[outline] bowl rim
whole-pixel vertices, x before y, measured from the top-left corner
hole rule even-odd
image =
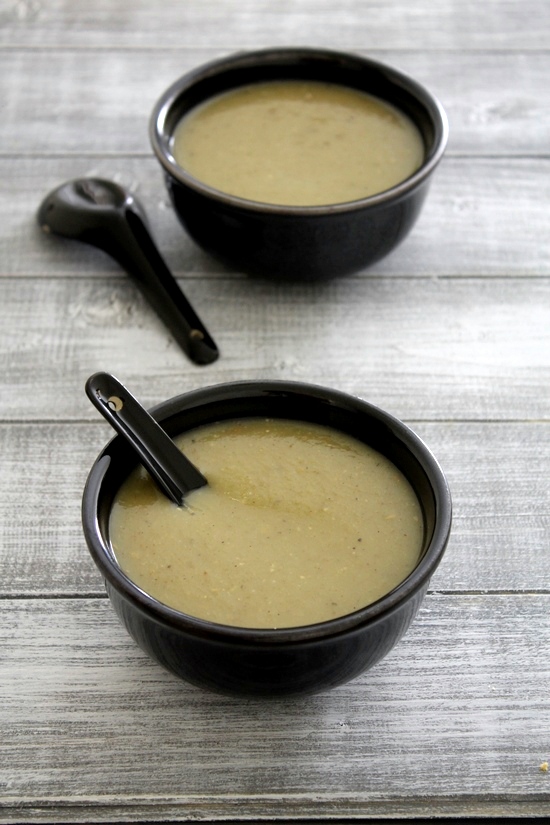
[[[298,217],[322,216],[352,212],[371,207],[381,206],[401,199],[424,183],[439,163],[446,149],[449,131],[447,115],[440,101],[423,85],[407,74],[381,61],[355,53],[322,48],[296,46],[268,48],[250,51],[242,51],[209,61],[190,70],[173,82],[156,101],[149,120],[149,137],[154,153],[167,175],[198,193],[226,206],[257,213]],[[352,64],[366,70],[381,73],[394,85],[405,89],[425,106],[430,115],[435,132],[434,145],[422,164],[412,175],[388,189],[361,199],[331,204],[310,206],[296,206],[266,203],[229,194],[206,184],[188,172],[176,162],[170,148],[170,133],[164,128],[171,109],[183,93],[200,81],[239,67],[252,69],[254,64],[261,66],[275,64],[282,59],[288,61],[313,60]]]
[[[429,482],[434,499],[435,513],[433,534],[421,559],[409,576],[388,593],[375,602],[346,615],[314,624],[273,629],[229,626],[195,617],[168,606],[148,594],[124,574],[116,562],[111,547],[105,540],[97,517],[103,481],[111,462],[110,451],[115,442],[122,443],[122,437],[118,434],[108,442],[94,462],[86,480],[82,500],[82,524],[89,551],[106,582],[137,609],[159,623],[188,634],[243,645],[265,644],[275,646],[283,644],[310,642],[351,632],[380,621],[428,584],[445,551],[450,533],[452,517],[452,503],[448,483],[438,462],[422,439],[406,424],[389,413],[361,398],[339,390],[302,382],[279,380],[253,380],[216,384],[179,394],[153,407],[149,412],[160,422],[186,410],[196,409],[213,401],[243,400],[261,395],[299,395],[360,413],[385,425],[420,464]]]

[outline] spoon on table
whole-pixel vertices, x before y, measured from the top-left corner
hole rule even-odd
[[[85,387],[89,399],[116,431],[128,441],[140,457],[141,462],[164,494],[178,505],[182,505],[186,495],[193,490],[207,485],[207,480],[182,452],[178,448],[169,436],[155,420],[114,376],[99,371],[88,378]]]
[[[48,194],[38,210],[37,219],[44,232],[50,232],[97,246],[112,256],[128,272],[189,358],[202,366],[218,359],[218,348],[178,285],[160,254],[148,230],[145,212],[133,195],[114,182],[97,178],[83,178],[66,182]]]

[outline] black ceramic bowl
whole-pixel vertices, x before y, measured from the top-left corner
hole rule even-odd
[[[429,181],[445,150],[448,130],[446,116],[439,102],[420,84],[396,70],[371,59],[320,49],[288,48],[237,54],[202,66],[180,78],[163,94],[154,107],[150,124],[150,136],[154,151],[165,173],[166,183],[177,214],[190,235],[205,249],[232,266],[253,274],[280,279],[315,280],[347,274],[367,266],[389,253],[407,234],[416,220],[426,195]],[[214,95],[246,84],[281,79],[301,79],[329,82],[359,89],[391,103],[409,116],[419,129],[425,145],[425,157],[422,166],[412,176],[388,190],[360,200],[332,205],[305,207],[270,205],[225,194],[202,183],[177,164],[172,153],[173,132],[181,117],[194,107]]]
[[[83,527],[88,547],[106,582],[107,591],[115,609],[132,636],[149,655],[177,675],[198,686],[221,692],[277,696],[318,692],[353,679],[385,656],[407,629],[421,603],[431,577],[445,550],[451,526],[451,502],[448,486],[439,465],[423,442],[402,422],[364,401],[337,391],[300,383],[276,381],[256,381],[219,385],[183,394],[156,407],[152,412],[171,436],[197,426],[229,418],[253,416],[291,418],[324,424],[352,435],[383,453],[404,473],[416,492],[424,514],[425,536],[421,560],[407,579],[379,601],[344,617],[308,626],[273,630],[232,627],[198,619],[170,608],[148,595],[126,577],[116,562],[109,540],[109,515],[115,493],[136,462],[135,454],[118,435],[105,448],[91,468],[83,496]]]

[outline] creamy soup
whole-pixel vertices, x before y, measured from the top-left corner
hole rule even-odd
[[[418,129],[406,115],[387,103],[357,90],[334,84],[288,80],[247,85],[219,95],[198,106],[182,118],[175,131],[172,152],[177,163],[203,182],[217,189],[243,198],[274,204],[311,206],[352,201],[386,190],[413,174],[424,161],[424,145]]]
[[[174,440],[208,479],[209,485],[191,493],[179,508],[162,495],[141,467],[120,488],[110,517],[110,537],[120,567],[140,587],[164,603],[193,616],[235,626],[262,628],[290,627],[319,622],[350,613],[382,597],[408,576],[419,560],[423,535],[423,520],[418,500],[405,477],[389,460],[357,440],[326,427],[288,420],[240,419],[201,427]]]

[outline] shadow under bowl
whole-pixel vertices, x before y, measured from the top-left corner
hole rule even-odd
[[[368,266],[388,254],[404,239],[417,219],[426,195],[431,177],[445,150],[448,133],[447,118],[441,105],[431,93],[412,78],[378,61],[351,54],[312,48],[277,48],[236,54],[201,66],[181,77],[166,90],[154,106],[150,122],[150,138],[154,152],[164,171],[166,184],[177,215],[190,236],[204,249],[230,266],[248,273],[281,280],[320,280],[348,274]],[[244,85],[269,81],[294,79],[326,82],[346,86],[372,95],[395,106],[411,119],[421,134],[425,151],[422,166],[407,179],[387,190],[359,200],[322,206],[280,206],[249,200],[221,192],[196,179],[177,163],[172,152],[174,130],[183,116],[213,96]]]
[[[343,617],[307,626],[272,630],[233,627],[202,620],[168,607],[140,589],[120,570],[109,539],[109,518],[113,500],[122,482],[137,464],[136,455],[120,435],[110,441],[94,463],[85,486],[82,506],[83,528],[89,550],[104,579],[113,606],[132,637],[155,660],[181,678],[200,687],[224,693],[275,696],[307,694],[322,691],[351,680],[381,660],[390,651],[409,627],[425,595],[431,576],[442,558],[451,529],[451,498],[444,475],[429,449],[412,430],[389,414],[360,399],[338,391],[303,383],[278,381],[252,381],[218,385],[180,395],[155,407],[151,412],[171,436],[202,425],[233,418],[252,417],[275,417],[319,423],[344,432],[375,448],[393,462],[407,478],[418,497],[424,516],[425,534],[421,557],[415,569],[404,581],[378,601]]]

